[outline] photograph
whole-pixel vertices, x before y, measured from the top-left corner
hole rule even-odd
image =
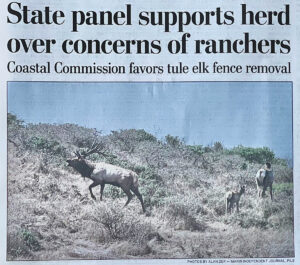
[[[294,230],[293,143],[293,83],[276,81],[160,82],[78,82],[8,81],[7,87],[7,261],[14,261],[168,259],[295,258]]]

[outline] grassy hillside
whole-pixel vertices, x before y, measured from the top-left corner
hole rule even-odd
[[[8,260],[86,259],[147,258],[216,258],[239,257],[285,257],[294,256],[293,237],[293,192],[292,171],[283,160],[275,158],[273,153],[267,148],[247,148],[240,146],[230,150],[226,149],[218,142],[211,146],[187,146],[178,137],[168,136],[162,141],[142,130],[113,131],[109,136],[102,136],[96,130],[81,127],[73,124],[53,125],[45,124],[25,125],[13,115],[8,114]],[[89,159],[93,161],[103,161],[133,170],[139,175],[140,189],[148,211],[143,215],[139,201],[135,197],[127,207],[123,208],[127,198],[119,188],[106,185],[104,192],[104,200],[100,202],[100,187],[95,188],[96,201],[91,199],[88,188],[92,181],[84,178],[67,166],[66,159],[72,157],[74,151],[90,146],[95,138],[104,144],[106,153],[111,156],[103,157],[95,153]],[[266,160],[271,161],[275,176],[273,201],[268,197],[258,200],[255,183],[255,174]],[[240,212],[226,215],[224,197],[227,190],[237,189],[242,185],[246,185],[246,194],[241,197]]]

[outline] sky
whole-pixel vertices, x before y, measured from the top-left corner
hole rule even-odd
[[[52,124],[73,123],[91,128],[96,128],[105,134],[109,134],[112,130],[127,129],[143,129],[161,139],[168,134],[183,138],[187,144],[193,144],[210,145],[219,140],[225,147],[231,148],[240,144],[244,146],[257,147],[267,146],[275,152],[276,156],[287,159],[292,159],[292,84],[287,82],[204,82],[124,83],[113,83],[109,82],[101,83],[27,82],[8,82],[8,111],[16,115],[27,123],[48,123]]]

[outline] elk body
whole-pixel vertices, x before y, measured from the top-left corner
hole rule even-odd
[[[100,193],[100,202],[102,198],[105,185],[108,184],[119,187],[124,191],[128,198],[126,203],[124,207],[128,205],[134,195],[130,192],[132,191],[137,197],[141,203],[143,211],[145,213],[145,208],[142,196],[139,191],[138,186],[138,176],[135,172],[116,166],[102,162],[96,163],[91,163],[86,161],[85,157],[90,154],[97,150],[92,150],[85,153],[84,155],[79,153],[78,151],[76,152],[77,158],[67,160],[68,165],[72,167],[84,177],[90,178],[93,182],[89,187],[90,194],[95,201],[96,199],[91,189],[99,185],[101,186]]]
[[[226,213],[231,213],[231,211],[234,206],[235,203],[236,205],[237,212],[239,212],[239,202],[242,195],[243,194],[245,193],[245,186],[242,186],[239,192],[235,191],[230,191],[226,193],[225,199],[226,209]]]
[[[258,197],[264,197],[266,191],[268,187],[270,191],[271,200],[273,200],[273,196],[272,185],[274,180],[274,176],[272,171],[271,169],[271,165],[270,163],[266,163],[265,167],[259,170],[256,175],[256,186],[257,184]]]

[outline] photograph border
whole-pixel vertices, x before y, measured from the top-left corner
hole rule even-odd
[[[6,146],[6,160],[7,158],[6,169],[7,174],[6,179],[7,183],[6,188],[7,195],[6,202],[6,247],[5,245],[6,253],[6,262],[61,262],[65,261],[76,262],[74,261],[82,262],[86,261],[111,262],[131,262],[135,263],[142,262],[148,263],[149,262],[158,262],[162,265],[164,261],[174,261],[178,260],[182,261],[186,261],[186,263],[208,263],[209,260],[211,264],[224,263],[228,263],[233,261],[236,265],[238,261],[251,261],[246,263],[252,264],[252,260],[256,263],[260,260],[270,259],[274,265],[277,259],[296,259],[296,249],[295,226],[295,218],[296,214],[295,209],[295,185],[293,185],[293,236],[294,256],[288,257],[268,257],[246,258],[221,258],[223,257],[215,258],[176,258],[140,259],[94,259],[90,258],[74,259],[59,259],[29,260],[25,259],[11,260],[8,259],[8,188],[8,143]],[[205,81],[201,80],[197,81],[130,81],[61,81],[34,81],[24,80],[26,81],[18,80],[6,80],[6,118],[7,120],[9,100],[8,99],[8,87],[9,83],[81,83],[85,84],[92,83],[291,83],[291,95],[292,103],[291,101],[292,121],[292,154],[293,176],[293,184],[295,184],[295,171],[294,167],[295,163],[295,150],[294,143],[295,145],[294,135],[295,137],[294,128],[295,130],[294,121],[294,94],[294,81],[264,81],[266,80],[258,81],[228,81],[230,80]],[[8,140],[8,125],[6,131],[6,144]]]

